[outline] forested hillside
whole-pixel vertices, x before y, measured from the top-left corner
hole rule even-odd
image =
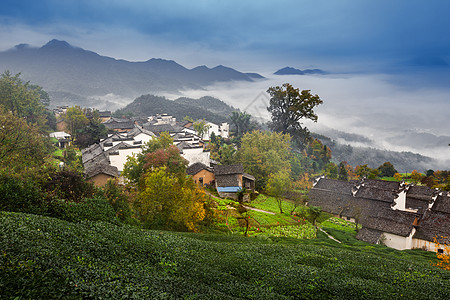
[[[151,95],[142,95],[129,104],[125,107],[116,111],[115,115],[125,115],[130,114],[134,116],[141,116],[145,117],[165,113],[172,115],[178,120],[183,120],[184,116],[189,116],[195,120],[200,119],[204,119],[213,123],[230,122],[229,116],[234,109],[218,99],[210,97],[205,97],[198,99],[180,98],[175,101],[170,100],[164,97]]]

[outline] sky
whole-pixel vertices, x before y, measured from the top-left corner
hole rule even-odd
[[[189,68],[201,65],[214,66],[225,65],[243,72],[258,72],[268,78],[255,84],[229,83],[216,85],[201,91],[184,91],[185,95],[210,95],[218,97],[242,109],[248,109],[254,113],[268,116],[265,111],[252,104],[268,87],[288,82],[301,89],[310,89],[325,101],[318,109],[319,122],[310,126],[333,128],[366,135],[378,140],[380,146],[398,150],[395,145],[387,145],[384,138],[409,130],[450,136],[450,81],[450,39],[448,35],[450,27],[450,0],[382,0],[372,1],[350,0],[280,0],[276,1],[256,0],[201,0],[193,1],[171,0],[160,1],[142,0],[130,1],[106,0],[16,0],[0,2],[0,52],[23,42],[38,47],[55,38],[106,56],[133,61],[143,61],[153,58],[171,59]],[[324,76],[274,76],[273,72],[285,66],[300,68],[319,68],[331,74]],[[426,152],[437,157],[450,157],[449,146],[436,152]]]

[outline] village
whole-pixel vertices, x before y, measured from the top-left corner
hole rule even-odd
[[[450,243],[450,194],[442,190],[411,184],[363,178],[359,180],[341,181],[320,176],[316,179],[309,193],[307,205],[320,207],[323,211],[362,227],[356,237],[360,240],[374,244],[382,244],[398,250],[417,249],[442,253],[446,251],[444,245]],[[205,146],[212,135],[227,138],[231,135],[229,123],[216,124],[205,121],[206,130],[199,135],[193,127],[193,121],[180,121],[168,114],[162,114],[145,118],[114,118],[109,111],[98,112],[104,125],[113,132],[99,142],[81,150],[86,179],[100,187],[105,185],[111,179],[123,184],[125,179],[121,175],[128,157],[140,153],[143,145],[164,132],[169,134],[182,157],[188,161],[187,174],[191,176],[196,184],[201,187],[214,187],[221,198],[238,199],[238,194],[245,190],[244,201],[249,203],[249,194],[255,191],[255,177],[244,172],[243,165],[223,165],[210,158],[210,152]],[[49,134],[59,140],[59,146],[63,148],[70,144],[70,134],[60,131]],[[55,109],[58,114],[63,114],[65,107]],[[63,122],[58,122],[59,129],[65,129]]]

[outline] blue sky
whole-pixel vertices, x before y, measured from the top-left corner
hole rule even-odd
[[[173,59],[190,67],[200,64],[214,65],[227,64],[233,67],[257,68],[263,63],[267,66],[280,68],[289,65],[296,67],[319,67],[333,69],[343,72],[351,70],[385,72],[411,64],[427,67],[443,66],[450,62],[450,40],[447,36],[450,25],[450,18],[446,17],[450,9],[450,1],[381,0],[373,1],[350,0],[328,1],[319,0],[293,1],[286,0],[274,1],[257,0],[199,1],[170,0],[166,1],[60,0],[1,1],[0,8],[0,49],[7,49],[18,43],[29,43],[38,47],[53,38],[66,40],[70,43],[109,56],[131,60],[144,60],[154,57]]]

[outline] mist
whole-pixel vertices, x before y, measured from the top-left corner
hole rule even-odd
[[[384,150],[401,151],[409,151],[441,160],[443,167],[450,168],[450,146],[450,126],[447,126],[450,112],[450,89],[436,84],[432,81],[405,74],[340,74],[307,76],[289,75],[279,76],[268,74],[262,74],[266,79],[251,83],[245,82],[231,82],[216,84],[208,87],[203,90],[187,90],[177,94],[165,94],[170,100],[182,96],[197,98],[204,96],[212,96],[218,98],[235,107],[245,111],[263,120],[269,120],[269,114],[266,109],[270,98],[266,92],[269,87],[290,83],[300,89],[310,89],[311,93],[319,95],[324,103],[315,109],[319,117],[318,122],[305,121],[304,125],[314,132],[326,135],[331,130],[335,130],[360,135],[368,139],[361,141],[349,141],[341,138],[339,142],[357,146],[373,147]],[[417,140],[410,145],[404,140],[400,143],[396,143],[396,137],[407,134],[418,135]],[[422,132],[436,136],[436,144],[422,144],[419,137]],[[422,81],[422,86],[416,83]]]

